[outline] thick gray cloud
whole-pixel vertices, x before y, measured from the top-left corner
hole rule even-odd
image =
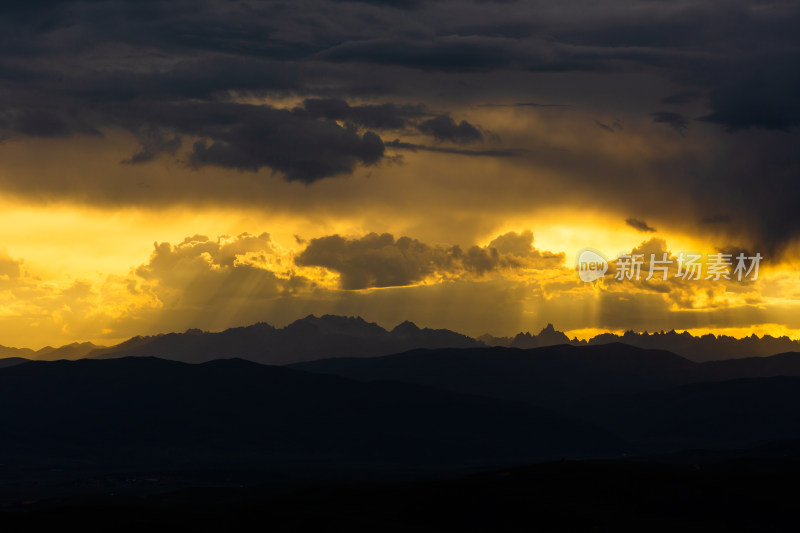
[[[419,151],[425,151],[459,155],[482,157],[491,157],[500,158],[511,157],[524,154],[530,151],[517,149],[470,149],[466,148],[429,145],[403,142],[398,139],[385,143],[385,146],[396,149],[414,152]]]
[[[447,141],[463,144],[481,141],[484,137],[479,128],[465,120],[458,122],[448,115],[442,114],[436,115],[428,110],[422,105],[397,105],[390,102],[378,105],[350,105],[346,100],[335,98],[314,98],[303,101],[303,109],[312,117],[346,122],[361,127],[382,130],[401,130],[413,126],[420,132],[430,136],[439,141]]]
[[[384,147],[381,137],[370,131],[359,132],[353,125],[342,126],[333,121],[315,119],[302,109],[280,109],[265,105],[250,105],[227,102],[213,102],[203,103],[187,102],[183,103],[165,103],[122,107],[117,118],[126,124],[142,138],[142,150],[131,158],[131,162],[141,162],[150,159],[158,152],[174,152],[180,144],[177,138],[165,140],[163,130],[172,131],[178,134],[202,138],[195,142],[189,157],[189,163],[196,167],[211,165],[255,172],[264,167],[282,172],[288,180],[309,183],[325,177],[351,173],[357,164],[370,165],[377,163],[383,157]],[[152,133],[153,126],[159,129]]]
[[[498,106],[497,112],[557,113],[560,106],[597,115],[587,123],[599,133],[619,130],[612,125],[616,116],[639,117],[685,134],[691,121],[693,137],[713,138],[703,161],[687,153],[650,165],[641,180],[657,186],[613,192],[629,203],[650,191],[674,190],[674,204],[691,204],[714,211],[697,217],[728,217],[714,226],[735,239],[758,242],[777,253],[800,234],[800,214],[791,199],[800,195],[798,142],[800,75],[800,5],[792,1],[682,2],[579,1],[565,5],[540,0],[504,3],[451,0],[420,2],[413,0],[259,2],[206,0],[100,1],[4,2],[0,46],[0,140],[31,137],[68,140],[74,134],[98,137],[118,127],[139,138],[142,146],[120,162],[148,164],[175,156],[195,167],[218,167],[277,174],[286,179],[305,183],[348,174],[384,160],[386,141],[407,133],[417,138],[399,138],[394,148],[497,158],[541,148],[534,140],[523,146],[485,133],[464,110],[482,105]],[[553,172],[588,175],[577,187],[603,197],[613,194],[584,170],[606,164],[610,175],[616,162],[576,153]],[[40,198],[60,195],[44,181],[12,184],[11,189]],[[114,189],[103,195],[74,190],[75,198],[109,198],[117,189],[105,176],[86,186]],[[450,143],[479,145],[470,150],[420,142],[420,134]],[[653,220],[670,220],[666,201]],[[566,193],[552,201],[573,202]],[[256,105],[259,100],[292,104]]]
[[[800,103],[796,97],[800,90],[800,53],[796,52],[797,41],[792,52],[777,52],[773,54],[760,54],[745,58],[739,69],[726,74],[724,82],[713,88],[709,94],[709,106],[713,111],[704,117],[707,121],[723,125],[730,130],[757,128],[789,131],[800,125]]]
[[[177,151],[182,146],[182,140],[180,136],[176,135],[171,138],[167,138],[162,130],[154,128],[150,128],[141,132],[138,137],[141,145],[141,150],[131,156],[131,158],[124,161],[125,163],[134,164],[144,163],[152,160],[160,154],[165,153],[174,156]]]
[[[342,99],[332,98],[305,99],[303,105],[308,114],[315,118],[346,121],[368,128],[383,129],[402,129],[407,126],[409,120],[431,115],[421,105],[396,105],[392,103],[387,103],[379,105],[356,105],[352,106]]]
[[[381,137],[370,131],[359,133],[354,127],[342,127],[334,122],[313,120],[301,113],[262,106],[244,106],[231,104],[223,106],[231,111],[229,116],[218,121],[216,116],[207,116],[207,122],[199,124],[194,120],[180,121],[173,126],[187,133],[209,137],[211,142],[199,141],[194,144],[190,161],[195,166],[213,165],[238,169],[256,171],[264,166],[283,172],[289,180],[303,181],[309,183],[325,177],[351,173],[358,162],[368,166],[377,163],[383,155],[384,147]],[[198,109],[198,113],[208,112],[206,109]]]
[[[683,135],[685,130],[688,128],[688,121],[685,117],[678,113],[667,111],[659,111],[651,113],[654,123],[662,123],[668,125],[681,135]]]

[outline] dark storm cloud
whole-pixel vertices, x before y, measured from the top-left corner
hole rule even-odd
[[[134,133],[141,143],[141,149],[123,162],[128,163],[144,163],[163,153],[174,154],[182,144],[182,136],[198,138],[188,156],[188,163],[195,168],[210,165],[254,172],[265,167],[282,173],[288,180],[309,183],[326,177],[351,173],[358,164],[372,165],[381,160],[385,148],[380,137],[371,131],[358,131],[354,126],[341,126],[335,122],[315,119],[302,109],[284,109],[263,105],[252,105],[229,102],[152,102],[147,104],[135,103],[114,104],[105,108],[105,120],[110,124],[123,127]],[[65,126],[53,127],[53,133],[66,134]],[[49,131],[40,126],[39,136]]]
[[[319,53],[316,57],[332,62],[359,62],[408,67],[425,71],[458,72],[483,72],[511,69],[525,70],[530,72],[553,73],[579,71],[611,71],[621,69],[632,63],[650,66],[666,66],[692,60],[692,56],[681,51],[655,50],[639,47],[626,48],[577,46],[557,42],[544,38],[511,38],[492,35],[450,35],[428,40],[411,38],[393,39],[380,38],[376,39],[344,42]]]
[[[459,118],[459,110],[495,101],[480,112],[507,105],[538,110],[573,108],[588,115],[588,127],[619,131],[607,117],[652,120],[685,134],[689,117],[701,117],[714,147],[703,162],[686,153],[667,163],[655,162],[641,179],[675,192],[673,200],[731,216],[725,228],[731,235],[778,251],[800,233],[800,215],[792,200],[800,194],[800,157],[797,150],[800,120],[800,4],[788,1],[658,2],[577,0],[569,5],[543,1],[503,3],[458,0],[435,2],[392,0],[355,2],[320,0],[277,2],[203,0],[3,2],[0,20],[0,139],[19,137],[67,138],[75,134],[97,136],[117,127],[133,134],[143,145],[125,161],[140,164],[170,157],[187,158],[192,165],[273,171],[288,179],[309,183],[327,176],[344,175],[383,159],[383,132],[420,133],[451,143],[481,142],[486,135],[478,125]],[[620,204],[634,200],[634,192],[604,187],[586,169],[616,163],[576,152],[552,172],[579,176],[573,186],[601,197],[629,195]],[[499,157],[521,152],[498,142],[471,150],[400,140],[391,144],[397,149]],[[41,197],[61,192],[36,189],[36,183],[18,183],[12,188]],[[286,109],[251,104],[258,98],[289,102]],[[539,147],[519,144],[519,136],[502,136],[516,148]],[[97,178],[93,187],[114,189],[111,180]],[[93,195],[75,190],[76,197],[110,198],[115,193]],[[666,201],[659,220],[669,220]]]
[[[165,153],[174,156],[177,151],[182,145],[182,140],[180,136],[175,136],[171,138],[167,138],[161,130],[151,128],[138,135],[141,146],[141,150],[123,162],[130,164],[138,164],[147,162],[152,160],[160,154]]]
[[[360,3],[378,6],[383,6],[400,9],[413,9],[421,7],[423,4],[423,0],[330,0],[333,2],[347,2]]]
[[[451,36],[429,41],[420,41],[412,39],[398,39],[394,40],[378,39],[344,43],[331,48],[322,53],[320,57],[326,60],[340,62],[354,61],[411,67],[426,70],[457,71],[472,71],[493,70],[524,62],[527,55],[513,39],[496,38],[476,36]]]
[[[422,105],[396,105],[392,103],[387,103],[379,105],[360,105],[352,106],[344,99],[328,98],[324,99],[316,98],[314,99],[306,99],[303,103],[305,110],[314,118],[322,118],[352,122],[354,124],[368,128],[381,129],[402,129],[407,126],[409,119],[416,119],[430,114]]]
[[[712,216],[706,217],[699,222],[702,224],[726,224],[731,221],[731,217],[728,215],[716,215]]]
[[[627,218],[626,221],[627,225],[634,228],[639,231],[644,232],[655,232],[656,230],[655,228],[651,227],[644,221],[639,219],[633,218]]]
[[[67,136],[71,133],[71,129],[66,120],[56,113],[49,112],[45,110],[23,110],[19,112],[11,112],[6,115],[6,120],[7,128],[25,135],[37,137],[62,137]]]
[[[733,74],[730,79],[710,92],[709,104],[713,111],[703,119],[723,125],[730,130],[736,130],[750,128],[761,128],[787,131],[800,125],[800,102],[797,97],[800,92],[800,53],[790,53],[781,55],[756,58],[747,68]]]
[[[99,131],[73,112],[56,108],[47,105],[45,106],[19,106],[0,108],[0,130],[32,137],[41,137],[48,138],[67,137],[75,133],[79,133],[87,135],[100,135]]]
[[[800,237],[800,211],[796,207],[797,199],[800,195],[800,152],[796,148],[798,144],[797,134],[780,131],[768,133],[751,131],[734,134],[723,152],[717,155],[710,170],[700,175],[701,179],[692,183],[706,203],[704,210],[712,218],[721,213],[728,215],[731,220],[723,226],[750,237],[752,249],[776,257],[783,253],[785,245]]]
[[[306,70],[300,66],[255,58],[221,57],[187,59],[160,70],[131,71],[125,70],[100,71],[92,69],[64,75],[60,83],[63,92],[97,102],[109,102],[148,99],[164,100],[169,99],[207,99],[217,94],[223,96],[229,91],[251,92],[257,94],[302,92],[309,76]],[[319,72],[320,77],[326,72]]]
[[[476,127],[464,120],[457,123],[449,116],[441,115],[420,123],[417,127],[423,133],[431,135],[438,140],[449,141],[461,144],[465,144],[479,141],[483,139],[483,134]]]
[[[421,133],[432,136],[439,141],[448,141],[459,144],[466,144],[483,140],[483,134],[479,128],[464,120],[457,122],[448,115],[435,115],[422,105],[397,105],[393,103],[386,103],[378,105],[351,105],[343,99],[331,98],[313,98],[304,100],[303,109],[312,117],[346,122],[361,127],[382,130],[402,130],[413,126]]]
[[[457,148],[437,146],[430,146],[412,143],[402,142],[396,139],[385,143],[386,147],[414,152],[419,151],[425,151],[468,156],[505,158],[530,153],[530,150],[508,149],[496,149],[474,150],[462,148]]]
[[[665,111],[658,111],[650,114],[654,123],[661,123],[666,124],[680,134],[683,135],[688,126],[688,120],[682,115],[678,113]]]
[[[158,113],[152,119],[183,133],[208,138],[195,143],[190,158],[191,164],[198,166],[213,165],[241,170],[256,171],[265,166],[284,173],[289,180],[309,183],[328,176],[351,173],[357,164],[373,165],[383,157],[384,147],[381,137],[369,131],[361,133],[352,127],[343,127],[334,122],[315,120],[303,111],[278,109],[267,106],[256,106],[236,104],[207,104],[193,109],[171,109],[172,115]]]
[[[574,107],[570,105],[564,104],[552,104],[548,103],[526,102],[517,102],[519,103],[505,104],[479,104],[478,107],[498,108],[509,107],[518,107],[547,108],[566,109],[570,109]]]
[[[661,103],[666,104],[672,105],[676,105],[687,104],[693,102],[702,98],[703,94],[695,91],[685,91],[679,93],[673,94],[665,97],[661,99]]]
[[[610,125],[604,123],[597,120],[594,121],[595,125],[604,130],[611,133],[615,133],[615,131],[612,126],[608,126]]]

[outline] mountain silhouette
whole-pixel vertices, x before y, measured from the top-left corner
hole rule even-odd
[[[0,358],[32,358],[36,355],[36,351],[28,348],[23,348],[9,347],[0,345]]]
[[[198,363],[218,359],[235,357],[267,364],[285,364],[334,357],[372,357],[405,351],[416,348],[469,347],[483,346],[478,340],[447,330],[420,328],[410,322],[404,322],[389,332],[375,323],[368,322],[359,317],[327,315],[320,317],[310,315],[279,329],[263,322],[246,327],[232,328],[216,334],[194,330],[151,337],[136,337],[114,347],[93,351],[88,357],[101,358],[112,358],[132,356],[150,356],[185,362]]]
[[[487,334],[477,338],[489,346],[499,346],[521,348],[525,349],[563,344],[571,344],[580,345],[584,344],[576,339],[572,340],[565,334],[555,329],[553,325],[549,323],[537,334],[533,336],[530,332],[520,333],[513,338],[503,337],[495,337]]]
[[[550,346],[560,344],[570,344],[576,346],[588,346],[622,343],[644,349],[665,350],[697,362],[752,357],[760,357],[789,352],[800,352],[800,341],[793,340],[788,337],[774,337],[767,335],[760,337],[753,335],[739,339],[729,336],[708,334],[696,337],[687,332],[679,333],[674,331],[650,333],[646,332],[638,333],[629,330],[622,335],[610,333],[600,334],[588,340],[570,339],[563,333],[555,329],[551,323],[536,334],[520,333],[513,337],[495,337],[487,334],[477,338],[488,346],[512,347],[525,349]]]
[[[750,336],[739,339],[729,336],[708,334],[698,337],[693,336],[687,332],[679,333],[673,331],[648,334],[647,332],[637,333],[630,331],[621,336],[608,333],[597,336],[590,340],[588,344],[604,344],[610,342],[621,342],[634,346],[645,348],[667,350],[698,362],[739,358],[767,356],[787,352],[800,352],[800,341],[793,340],[788,337],[773,337],[769,335],[758,337],[754,334]]]
[[[788,352],[800,352],[800,342],[786,337],[754,336],[737,339],[732,337],[708,335],[695,337],[686,332],[636,333],[630,330],[623,335],[604,333],[587,340],[571,339],[550,323],[537,334],[520,333],[513,337],[498,337],[484,335],[476,339],[445,329],[421,328],[407,320],[390,330],[361,318],[332,315],[315,316],[310,315],[280,329],[263,322],[213,333],[194,328],[181,333],[172,333],[150,336],[137,336],[111,347],[97,346],[91,343],[74,343],[57,348],[48,346],[37,351],[26,348],[12,348],[0,346],[0,357],[17,357],[40,360],[75,359],[84,357],[109,358],[132,356],[150,356],[197,363],[218,359],[236,357],[267,364],[286,364],[336,357],[369,357],[393,354],[419,348],[466,348],[487,346],[528,349],[568,344],[574,346],[597,346],[621,343],[644,349],[668,351],[696,362],[725,360],[735,358],[761,357]]]
[[[28,464],[169,465],[201,464],[250,465],[401,465],[470,465],[509,464],[562,456],[585,456],[619,449],[619,442],[600,428],[523,404],[393,382],[366,383],[233,359],[193,365],[153,358],[140,357],[102,360],[31,362],[0,369],[0,425],[5,433],[0,445],[0,463]]]
[[[35,360],[77,359],[88,356],[91,352],[104,349],[106,347],[96,345],[90,342],[86,342],[80,343],[76,342],[58,347],[47,346],[38,350],[34,350],[27,348],[17,348],[2,346],[0,344],[0,357],[5,358],[11,358],[16,357]]]

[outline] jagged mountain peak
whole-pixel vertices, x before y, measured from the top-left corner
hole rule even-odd
[[[392,334],[406,335],[420,332],[421,330],[415,323],[408,320],[406,320],[396,326],[391,331]]]

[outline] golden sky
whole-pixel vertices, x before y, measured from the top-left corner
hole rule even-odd
[[[19,32],[0,67],[0,88],[5,96],[0,115],[0,345],[36,347],[88,340],[106,345],[133,336],[197,328],[217,330],[263,320],[279,326],[311,313],[358,315],[389,328],[405,320],[475,335],[537,331],[548,323],[583,338],[600,331],[679,329],[699,333],[800,335],[800,226],[795,203],[800,191],[798,140],[796,33],[782,21],[798,15],[791,3],[741,4],[738,19],[710,4],[693,2],[614,9],[563,10],[546,3],[504,4],[456,2],[402,7],[322,1],[299,2],[281,12],[243,2],[223,9],[221,2],[202,2],[153,17],[145,34],[146,14],[125,26],[97,5],[76,4],[61,23],[43,30],[37,14],[22,9],[9,15]],[[588,247],[612,258],[639,250],[662,253],[761,253],[758,281],[581,282],[575,269],[578,253]],[[175,28],[205,28],[213,20],[217,33],[193,40]],[[767,56],[754,51],[745,28],[772,43]],[[633,30],[662,20],[648,35]],[[691,29],[699,19],[715,32]]]

